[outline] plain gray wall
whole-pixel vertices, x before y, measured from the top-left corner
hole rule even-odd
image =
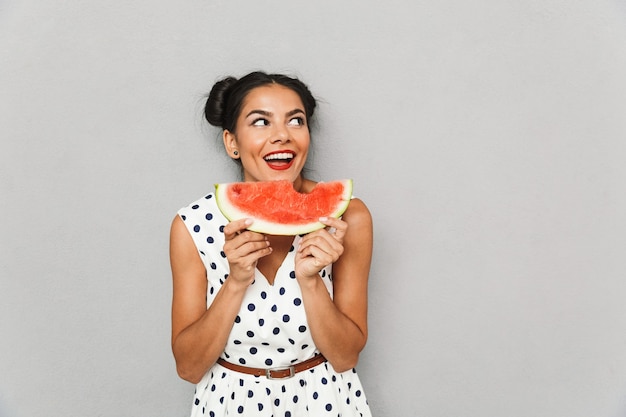
[[[626,184],[626,4],[622,1],[595,0],[291,1],[38,1],[0,1],[0,236],[0,414],[12,417],[49,416],[188,416],[193,386],[177,378],[169,345],[171,285],[168,258],[168,227],[177,209],[211,190],[214,183],[236,179],[236,171],[221,151],[218,132],[201,122],[202,97],[219,77],[262,69],[301,76],[321,100],[311,175],[315,179],[354,178],[356,194],[368,204],[376,221],[375,254],[371,276],[370,339],[358,365],[375,416],[472,417],[617,417],[626,415]]]

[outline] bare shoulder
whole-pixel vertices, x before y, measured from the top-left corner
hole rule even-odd
[[[373,223],[371,213],[363,201],[354,197],[350,203],[342,218],[348,225],[348,230],[345,237],[344,245],[347,247],[357,247],[364,248],[371,245],[373,238]]]
[[[189,246],[191,242],[191,238],[184,222],[177,214],[173,219],[171,224],[170,233],[170,246],[179,245]]]
[[[365,203],[361,200],[357,198],[353,198],[350,202],[347,209],[341,218],[345,221],[352,227],[356,226],[360,228],[361,227],[372,227],[372,219],[371,214]]]
[[[177,214],[172,221],[170,232],[170,260],[174,275],[174,279],[178,275],[177,272],[183,272],[195,269],[200,270],[203,266],[192,238],[186,226],[181,218]]]
[[[186,228],[183,221],[182,220],[179,215],[175,215],[171,223],[170,234],[172,235],[176,235],[176,236],[184,232]]]

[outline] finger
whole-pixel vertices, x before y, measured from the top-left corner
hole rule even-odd
[[[251,253],[261,250],[264,250],[269,247],[270,243],[266,236],[264,235],[253,232],[246,231],[239,234],[224,244],[224,251],[228,259],[233,260],[246,256]]]
[[[231,273],[234,268],[242,268],[245,270],[250,270],[250,267],[254,268],[258,260],[263,257],[268,255],[272,252],[272,248],[266,245],[262,245],[255,248],[251,251],[241,255],[234,259],[230,259],[233,263],[231,267]]]
[[[267,242],[248,242],[242,247],[227,255],[230,266],[230,276],[237,277],[236,279],[241,279],[246,280],[253,272],[259,259],[270,254],[272,249]]]
[[[299,247],[299,251],[301,252],[312,246],[328,247],[339,242],[335,241],[328,231],[325,230],[321,230],[307,235],[300,241]]]
[[[300,242],[299,251],[303,251],[312,246],[316,246],[328,253],[332,253],[333,252],[341,254],[343,251],[343,246],[342,242],[333,235],[326,230],[321,230],[305,236]]]
[[[343,220],[330,217],[322,217],[318,220],[324,225],[335,229],[332,234],[337,240],[342,241],[347,231],[348,226],[347,222],[343,221]]]
[[[332,237],[326,231],[324,238],[318,237],[309,240],[302,245],[299,249],[299,255],[303,257],[312,256],[321,259],[324,265],[325,265],[335,262],[342,255],[344,250],[343,245]]]
[[[230,240],[234,238],[238,234],[247,229],[253,222],[253,220],[249,218],[243,218],[245,219],[236,220],[228,223],[224,228],[225,240]]]
[[[259,257],[264,256],[270,251],[271,251],[270,242],[266,240],[262,240],[260,241],[250,241],[239,247],[237,251],[241,257],[245,257],[249,255],[261,254]]]
[[[320,268],[333,263],[334,259],[333,253],[330,253],[321,248],[317,246],[309,246],[303,254],[302,253],[303,257],[308,257],[313,258],[313,262],[316,267]]]

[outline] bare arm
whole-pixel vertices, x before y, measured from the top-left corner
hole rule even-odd
[[[367,284],[372,255],[373,231],[371,216],[365,205],[359,199],[354,199],[341,220],[329,219],[326,224],[337,229],[334,235],[324,230],[307,235],[302,240],[296,262],[296,276],[301,286],[307,318],[316,345],[338,372],[343,372],[357,365],[359,353],[365,345],[367,338]],[[332,300],[319,275],[319,270],[328,263],[333,263],[333,278],[334,296]]]
[[[254,278],[254,269],[258,258],[267,254],[270,250],[263,236],[252,232],[239,233],[247,227],[244,221],[230,223],[224,230],[227,241],[224,248],[231,264],[230,273],[208,310],[206,306],[207,283],[206,271],[191,237],[181,219],[177,215],[172,224],[170,238],[170,258],[173,280],[172,323],[172,349],[176,361],[177,371],[181,378],[193,383],[197,383],[218,358],[223,351],[246,290]]]

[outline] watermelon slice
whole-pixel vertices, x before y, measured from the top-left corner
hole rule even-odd
[[[230,221],[238,220],[244,218],[251,218],[255,221],[248,229],[256,232],[275,235],[297,235],[304,234],[326,227],[318,220],[321,216],[338,218],[344,213],[348,206],[352,195],[353,184],[351,179],[317,183],[310,193],[300,193],[295,190],[291,182],[287,181],[243,182],[216,184],[216,199],[218,207],[224,216]]]

